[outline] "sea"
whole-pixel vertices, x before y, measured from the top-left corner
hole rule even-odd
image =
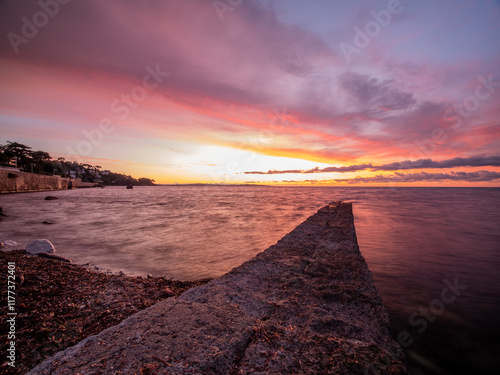
[[[390,315],[393,334],[403,343],[411,374],[500,374],[500,188],[329,187],[210,186],[165,186],[125,188],[116,187],[2,195],[0,205],[7,216],[0,221],[0,241],[13,240],[22,248],[33,239],[46,238],[54,244],[57,254],[80,264],[88,264],[106,272],[122,272],[129,275],[162,275],[173,279],[194,280],[218,277],[268,248],[327,203],[340,200],[352,202],[359,247],[372,273],[374,282]],[[367,369],[366,374],[384,374],[383,363]],[[58,200],[44,201],[47,195],[57,196]]]

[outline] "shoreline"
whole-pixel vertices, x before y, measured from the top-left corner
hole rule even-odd
[[[41,192],[48,191],[73,190],[84,187],[94,187],[95,183],[83,182],[77,179],[73,179],[68,177],[62,177],[58,175],[45,175],[21,171],[17,171],[6,169],[0,169],[0,194],[9,194],[27,192]]]
[[[2,279],[7,281],[7,263],[15,262],[15,311],[17,315],[15,319],[16,367],[12,374],[24,374],[46,359],[58,352],[72,346],[85,339],[121,322],[128,317],[165,299],[178,296],[190,288],[206,283],[208,280],[190,282],[174,280],[163,277],[136,277],[93,270],[86,266],[27,254],[24,250],[2,251],[0,255],[2,266]],[[3,339],[0,347],[1,353],[7,353],[8,348],[6,316],[3,316],[0,335]],[[1,364],[2,373],[6,371],[7,363],[5,357]],[[7,288],[3,288],[2,294],[7,294]]]

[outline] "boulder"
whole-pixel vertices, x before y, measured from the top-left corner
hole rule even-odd
[[[45,200],[55,200],[59,199],[58,197],[52,196],[47,196],[46,195]]]
[[[2,250],[7,251],[11,251],[16,250],[22,248],[18,242],[11,240],[6,240],[2,242],[0,246]]]
[[[37,254],[42,253],[53,254],[55,253],[55,249],[53,245],[49,240],[45,239],[38,239],[34,241],[33,241],[26,246],[26,252],[27,252],[31,254]]]

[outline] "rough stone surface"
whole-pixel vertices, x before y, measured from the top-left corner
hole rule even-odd
[[[373,284],[370,272],[358,248],[353,220],[351,203],[333,203],[320,210],[269,249],[225,275],[202,286],[190,289],[178,298],[165,300],[128,318],[121,323],[83,341],[40,364],[29,374],[132,374],[136,373],[177,374],[406,374],[403,351],[390,335],[387,313]]]
[[[37,254],[42,253],[53,254],[55,253],[55,249],[53,245],[49,240],[45,239],[37,239],[37,240],[30,242],[26,247],[26,252],[32,254]]]
[[[21,172],[17,170],[11,171],[0,168],[0,193],[15,193],[19,192],[42,191],[62,190],[72,188],[76,188],[80,184],[78,181],[67,178],[63,178],[58,176],[51,176],[35,174],[25,172]]]

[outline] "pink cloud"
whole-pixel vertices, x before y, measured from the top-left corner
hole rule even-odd
[[[493,71],[499,58],[476,62],[412,61],[392,54],[392,48],[419,38],[419,32],[410,30],[395,36],[395,31],[406,24],[401,20],[416,17],[417,9],[394,21],[394,32],[386,40],[382,37],[361,55],[359,63],[346,67],[344,57],[320,36],[303,28],[287,24],[279,20],[273,10],[256,1],[246,0],[221,22],[210,0],[130,2],[93,0],[62,5],[59,12],[29,43],[20,45],[17,55],[6,37],[0,40],[2,76],[0,109],[3,115],[22,119],[53,120],[58,131],[65,125],[66,139],[79,141],[82,129],[93,129],[103,117],[111,117],[118,129],[114,137],[180,139],[234,146],[272,155],[286,155],[325,161],[382,162],[405,159],[431,138],[436,127],[446,130],[446,141],[433,145],[432,158],[478,153],[493,154],[498,136],[499,95],[493,95],[456,130],[442,118],[449,108],[475,93],[478,73],[486,75]],[[158,66],[170,76],[122,121],[110,108],[112,102],[141,82],[148,66]],[[21,17],[30,17],[40,8],[36,1],[4,1],[0,6],[0,33],[21,32]],[[247,139],[271,128],[272,110],[285,107],[289,116],[287,126],[273,133],[271,142],[254,147]],[[365,23],[371,9],[360,9],[353,23]]]

